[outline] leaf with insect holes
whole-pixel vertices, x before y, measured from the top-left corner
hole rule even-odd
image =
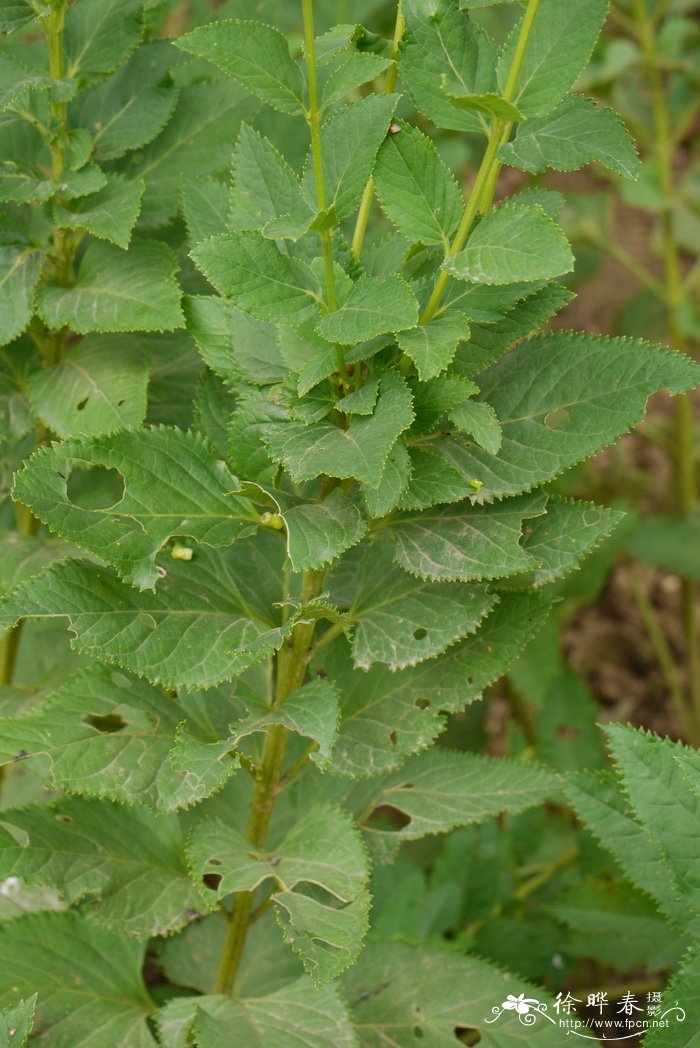
[[[366,886],[368,875],[367,856],[358,829],[346,813],[327,805],[314,806],[298,819],[282,841],[273,848],[264,850],[251,844],[242,834],[218,821],[204,821],[194,827],[187,848],[191,867],[195,875],[216,877],[216,898],[237,891],[250,891],[271,880],[275,883],[273,899],[285,939],[302,959],[306,969],[318,985],[333,979],[355,960],[366,932],[369,897]]]
[[[466,247],[446,261],[443,267],[451,276],[476,283],[495,284],[510,284],[520,281],[549,280],[572,270],[574,262],[573,254],[569,243],[560,227],[546,215],[540,207],[504,204],[495,211],[485,216],[471,234]]]
[[[509,760],[444,749],[438,747],[411,757],[397,770],[380,779],[374,779],[358,788],[363,810],[369,813],[362,821],[369,835],[390,835],[399,840],[415,840],[430,834],[444,833],[456,827],[474,824],[503,812],[518,812],[541,803],[559,789],[559,778],[555,773],[530,761]],[[400,812],[402,825],[387,831],[371,825],[372,813],[383,814],[388,808]]]
[[[514,1012],[502,1014],[498,1026],[493,1026],[492,1008],[511,997],[515,1000],[518,995],[537,1001],[553,1010],[553,1001],[538,987],[478,957],[438,945],[377,939],[370,941],[356,966],[344,976],[343,983],[357,1027],[362,1030],[362,1048],[410,1048],[417,1043],[424,1043],[432,1048],[447,1048],[455,1043],[479,1044],[486,1048],[522,1048],[533,1040],[529,1029]],[[559,1026],[543,1023],[539,1026],[537,1043],[544,1048],[561,1048],[561,1032]]]
[[[131,937],[110,932],[74,911],[59,913],[41,913],[24,916],[0,926],[0,1001],[4,1007],[16,1003],[18,995],[31,996],[40,987],[38,1005],[41,1026],[34,1029],[36,1044],[82,1045],[86,1048],[99,1048],[107,1029],[111,1043],[127,1045],[131,1048],[155,1048],[155,1042],[146,1022],[153,1007],[141,977],[145,947]]]
[[[352,648],[354,662],[360,669],[368,669],[373,663],[383,662],[393,671],[411,666],[440,654],[454,642],[475,631],[483,618],[495,605],[497,598],[483,586],[465,586],[459,583],[426,583],[405,572],[392,562],[391,544],[383,541],[363,544],[343,560],[328,582],[332,601],[347,608],[348,616],[355,625]]]
[[[310,266],[302,260],[283,254],[275,244],[257,232],[228,233],[214,237],[197,246],[191,253],[196,265],[219,291],[244,312],[262,320],[295,325],[318,312],[320,297],[320,286]]]
[[[141,680],[100,664],[82,670],[51,695],[45,704],[20,716],[0,719],[0,764],[10,764],[22,753],[22,759],[48,758],[52,785],[69,793],[149,806],[161,811],[173,811],[200,801],[223,781],[221,774],[212,780],[173,767],[171,757],[179,725],[186,723],[189,731],[206,740],[214,720],[216,696],[208,695],[202,704],[190,693],[183,702]],[[221,712],[224,727],[233,714],[228,696]],[[225,778],[235,770],[237,763],[229,759]]]
[[[140,42],[143,33],[142,14],[142,3],[138,0],[79,0],[66,11],[65,28],[65,78],[93,79],[98,76],[112,72],[124,63]]]
[[[588,62],[607,15],[609,0],[540,0],[529,35],[518,77],[513,102],[527,118],[551,112],[573,86]],[[518,45],[520,27],[516,25],[500,55],[498,66],[498,77],[501,88],[505,88]]]
[[[82,334],[94,332],[164,331],[182,327],[184,323],[180,305],[180,290],[173,276],[178,266],[175,257],[165,245],[153,241],[135,244],[127,253],[108,243],[96,241],[89,245],[79,265],[76,283],[66,288],[56,285],[46,286],[39,294],[39,310],[47,326],[58,329],[65,325]]]
[[[568,573],[624,519],[624,513],[585,502],[572,502],[553,498],[548,501],[546,514],[527,523],[524,530],[523,546],[538,563],[534,577],[534,586],[544,585]]]
[[[304,84],[300,67],[291,59],[288,42],[278,29],[260,22],[235,19],[210,23],[180,37],[175,45],[189,53],[210,61],[247,90],[281,112],[299,116],[304,110]]]
[[[128,247],[133,229],[138,217],[145,187],[142,181],[131,182],[117,174],[110,174],[107,186],[95,193],[84,196],[67,204],[56,203],[54,207],[54,221],[61,228],[84,230],[101,239],[107,240],[124,249]]]
[[[351,345],[366,341],[379,335],[396,331],[404,327],[409,327],[418,322],[418,302],[408,285],[399,275],[385,278],[366,276],[360,277],[339,309],[322,318],[318,325],[319,333],[330,342]]]
[[[31,507],[36,516],[61,536],[97,554],[103,560],[117,568],[124,579],[142,589],[153,588],[157,577],[155,556],[172,535],[187,536],[212,546],[225,546],[254,531],[260,516],[248,500],[239,494],[240,484],[223,463],[214,459],[210,446],[198,436],[163,427],[139,431],[123,431],[85,441],[75,440],[39,449],[16,477],[14,496]],[[91,468],[97,478],[101,471],[116,473],[123,492],[113,504],[87,507],[71,499],[71,473]]]
[[[271,993],[254,997],[232,998],[227,995],[172,998],[158,1014],[157,1022],[163,1048],[186,1048],[191,1031],[199,1048],[227,1048],[230,1043],[230,1031],[235,1029],[237,1048],[275,1048],[282,1040],[288,1048],[356,1048],[356,1035],[349,1017],[346,1004],[335,986],[315,987],[307,976],[290,982]]]
[[[442,452],[467,481],[475,477],[482,483],[478,497],[486,501],[528,490],[602,449],[628,430],[642,417],[648,395],[665,387],[675,394],[695,388],[700,372],[691,360],[640,340],[622,338],[610,339],[584,333],[554,332],[520,344],[495,365],[477,376],[481,398],[494,408],[503,429],[503,445],[496,456],[475,446],[447,441]]]
[[[380,483],[387,457],[399,436],[413,421],[412,397],[406,383],[395,373],[387,373],[382,376],[379,396],[374,414],[370,416],[353,416],[346,431],[325,422],[307,425],[295,422],[268,424],[263,427],[263,437],[273,459],[282,462],[294,480],[307,480],[323,474],[341,478],[353,477],[374,487]]]
[[[28,382],[28,394],[34,413],[60,437],[93,436],[142,424],[146,413],[149,361],[139,340],[128,336],[102,335],[89,335],[68,349],[60,363],[33,373]]]
[[[565,171],[572,171],[596,161],[626,178],[636,178],[639,172],[640,161],[631,137],[617,113],[610,108],[597,106],[594,100],[578,96],[565,98],[551,114],[530,119],[520,128],[514,140],[502,146],[499,151],[500,159],[511,166],[535,174],[544,172],[549,168]]]
[[[71,798],[52,805],[30,806],[10,812],[0,828],[0,875],[4,879],[11,876],[57,889],[68,903],[74,903],[88,895],[92,897],[85,908],[96,921],[108,928],[138,937],[170,933],[183,926],[188,920],[187,910],[205,912],[211,906],[187,874],[181,829],[175,816],[153,814],[141,806],[125,807],[106,801]]]
[[[385,212],[400,232],[409,240],[429,244],[441,244],[447,246],[450,237],[459,222],[464,205],[462,195],[456,181],[431,141],[416,128],[400,124],[400,132],[389,135],[379,152],[374,174],[378,196]]]
[[[25,246],[10,246],[0,246],[0,346],[10,342],[22,333],[29,323],[33,310],[35,291],[39,280],[45,253],[37,248]]]
[[[449,310],[433,318],[428,324],[422,324],[399,333],[396,339],[400,347],[414,363],[422,381],[427,381],[435,377],[445,370],[452,361],[460,343],[469,339],[470,327],[466,316],[456,310]]]
[[[298,209],[303,202],[299,179],[271,142],[257,131],[243,123],[241,127],[233,155],[229,218],[224,227],[233,231],[260,230],[271,220],[285,216]],[[308,209],[308,223],[313,219],[313,212]]]
[[[350,215],[359,202],[374,165],[378,151],[387,134],[397,102],[397,96],[373,94],[336,112],[322,125],[321,138],[325,191],[325,207],[339,220]],[[302,182],[303,192],[308,203],[315,211],[319,208],[311,154],[308,156]]]
[[[0,1015],[0,1047],[5,1048],[23,1048],[26,1044],[33,1027],[37,997],[36,993],[12,1006],[4,1009]]]
[[[486,33],[460,11],[455,0],[435,0],[428,4],[423,0],[408,0],[404,5],[406,21],[405,41],[401,51],[399,65],[401,78],[417,109],[439,127],[459,131],[487,131],[489,122],[486,116],[474,111],[455,107],[449,97],[450,93],[483,95],[497,91],[496,70],[498,54],[496,44]]]
[[[245,540],[224,552],[200,548],[191,562],[167,558],[166,577],[160,580],[156,593],[141,592],[121,582],[112,571],[85,561],[67,561],[24,583],[0,604],[0,628],[9,628],[21,617],[44,619],[67,618],[75,637],[73,647],[119,665],[166,687],[207,688],[232,677],[278,648],[294,623],[293,615],[284,627],[255,606],[254,587],[246,580],[245,573],[259,571],[255,549]]]
[[[547,501],[541,493],[485,507],[468,505],[442,506],[419,514],[401,513],[392,519],[387,530],[396,543],[395,559],[407,571],[421,578],[437,581],[470,581],[498,578],[535,567],[537,562],[522,548],[521,539],[524,521],[542,515]]]

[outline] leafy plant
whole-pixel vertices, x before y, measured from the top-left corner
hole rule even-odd
[[[4,449],[15,501],[4,505],[2,760],[28,759],[36,777],[8,776],[0,838],[0,873],[9,908],[0,932],[0,981],[7,1022],[25,1038],[38,990],[32,1040],[44,1045],[214,1046],[225,1043],[321,1045],[488,1043],[483,1001],[508,993],[512,978],[477,956],[366,937],[371,917],[370,871],[393,859],[400,845],[525,810],[557,795],[561,779],[535,760],[487,757],[434,745],[449,713],[462,710],[507,669],[545,620],[557,595],[553,588],[619,521],[617,512],[552,496],[548,482],[635,425],[652,391],[692,389],[698,368],[660,345],[575,332],[535,335],[570,297],[558,280],[574,263],[558,218],[561,196],[535,188],[493,206],[501,165],[603,162],[628,175],[637,169],[632,141],[615,115],[569,93],[590,55],[607,13],[605,0],[531,0],[501,49],[458,0],[405,0],[390,40],[357,25],[334,25],[317,36],[312,0],[302,0],[303,54],[298,58],[281,31],[263,22],[227,18],[200,25],[173,44],[153,38],[165,5],[130,0],[0,4],[0,29],[28,31],[8,40],[2,61],[4,238]],[[433,126],[476,136],[484,152],[467,197],[425,130]],[[55,639],[58,618],[73,634],[70,654]],[[521,1043],[519,1031],[499,1031],[498,1044]],[[576,142],[561,135],[562,120],[577,127]]]

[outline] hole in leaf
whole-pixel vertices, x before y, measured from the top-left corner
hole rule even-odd
[[[409,825],[411,821],[411,817],[399,809],[391,805],[378,805],[372,812],[366,821],[367,826],[372,829],[387,832],[397,832]]]
[[[203,875],[202,880],[204,885],[208,888],[215,891],[217,891],[222,880],[222,875],[220,874],[208,873]]]
[[[467,676],[466,678],[466,682],[468,685],[472,685],[473,683],[473,677],[471,676]]]
[[[454,1035],[456,1039],[460,1044],[468,1046],[474,1046],[480,1044],[482,1039],[480,1031],[475,1028],[458,1026],[454,1030]]]
[[[125,491],[124,479],[117,469],[98,466],[76,466],[71,472],[67,482],[67,496],[71,503],[78,508],[89,510],[108,509],[121,501]]]
[[[556,725],[555,733],[558,738],[565,739],[579,739],[582,733],[580,729],[564,723]]]
[[[424,1035],[422,1028],[419,1026],[414,1026],[412,1031],[415,1039],[423,1039]]]
[[[88,713],[82,718],[83,722],[90,725],[100,732],[107,734],[118,733],[127,727],[127,723],[122,717],[115,713],[100,715]]]
[[[125,401],[124,399],[120,399],[117,403],[117,407],[120,407],[124,405]]]
[[[419,709],[423,710],[427,709],[431,707],[431,701],[424,697],[418,697],[415,701],[415,706]]]
[[[396,731],[392,729],[388,735],[389,740],[392,745],[396,745],[398,741]]]
[[[427,630],[424,628],[417,628],[413,633],[413,638],[419,641],[427,637]]]
[[[54,816],[59,821],[61,821],[67,824],[71,824],[73,822],[73,818],[71,816],[59,813]]]
[[[327,907],[337,910],[341,910],[345,908],[347,903],[322,886],[311,882],[299,881],[294,886],[294,893],[315,901]]]
[[[87,396],[81,400],[77,405],[77,410],[80,411],[84,410],[89,400]]]
[[[215,857],[211,857],[207,860],[207,864],[213,866],[222,866],[222,861]]]

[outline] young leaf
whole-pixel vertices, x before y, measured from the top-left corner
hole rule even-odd
[[[267,852],[255,847],[241,834],[217,821],[203,822],[194,828],[188,846],[191,866],[198,875],[216,873],[219,878],[217,889],[219,896],[238,891],[250,891],[271,879],[277,884],[272,899],[277,908],[285,939],[302,959],[307,970],[317,984],[330,981],[351,964],[359,952],[366,929],[369,898],[365,887],[368,875],[367,858],[359,833],[347,814],[329,806],[316,806],[298,819],[286,837],[272,850]],[[303,894],[301,887],[311,884],[321,891],[316,895]]]
[[[273,145],[261,134],[243,123],[234,149],[230,201],[230,212],[227,227],[233,231],[260,230],[271,220],[285,216],[297,210],[303,203],[300,184],[296,175]],[[313,211],[308,208],[308,223],[313,219]]]
[[[477,444],[485,450],[492,454],[496,454],[499,450],[502,442],[502,430],[498,419],[492,407],[488,404],[471,400],[467,400],[452,408],[449,413],[450,417],[460,431],[465,432],[472,436]]]
[[[439,375],[452,362],[460,342],[468,340],[470,333],[470,327],[466,317],[456,310],[449,310],[440,314],[429,322],[401,332],[397,336],[397,341],[400,347],[412,360],[422,381],[427,381]]]
[[[343,101],[358,88],[369,81],[377,78],[391,63],[391,58],[364,52],[352,52],[330,73],[323,87],[322,96],[323,109]]]
[[[296,481],[312,479],[322,474],[342,478],[353,477],[373,487],[379,486],[387,458],[398,437],[413,421],[412,397],[405,382],[393,372],[382,375],[380,393],[374,414],[368,417],[353,416],[346,431],[325,422],[313,425],[294,422],[265,425],[263,433],[264,439],[273,458],[282,462]]]
[[[113,934],[71,911],[63,913],[46,913],[24,916],[0,926],[0,993],[3,1004],[15,1003],[18,994],[30,997],[40,986],[39,1007],[42,1039],[57,1046],[82,1044],[87,1048],[98,1048],[107,1029],[111,1043],[128,1045],[132,1048],[156,1048],[146,1022],[152,1006],[141,978],[145,947],[132,938]]]
[[[608,11],[608,0],[541,0],[528,41],[519,75],[514,102],[526,118],[549,113],[564,97],[577,80],[587,63],[600,33]],[[498,66],[498,78],[502,89],[505,85],[514,59],[520,28],[516,26],[501,54]]]
[[[79,0],[67,10],[65,30],[66,67],[65,77],[69,79],[79,77],[84,80],[112,72],[125,62],[140,41],[143,32],[142,19],[142,5],[140,0]]]
[[[197,266],[217,289],[243,311],[263,320],[295,325],[318,312],[320,297],[320,285],[307,262],[283,254],[273,242],[256,232],[221,234],[205,242],[194,249],[192,256]]]
[[[91,332],[150,331],[170,330],[183,326],[184,321],[180,307],[180,290],[174,278],[178,263],[168,247],[154,241],[134,244],[127,254],[109,243],[95,242],[89,245],[80,263],[77,282],[67,289],[54,284],[44,288],[39,297],[39,309],[46,324],[55,329],[67,326],[82,334]]]
[[[583,333],[558,332],[544,335],[521,344],[491,368],[477,377],[482,397],[494,408],[503,428],[503,446],[495,457],[476,447],[450,442],[443,448],[446,459],[467,479],[476,478],[483,483],[478,497],[486,501],[532,488],[608,445],[642,418],[647,397],[660,388],[668,388],[675,394],[695,387],[699,372],[693,362],[652,344],[630,339],[608,339]]]
[[[231,20],[214,22],[198,28],[177,40],[176,45],[189,53],[209,60],[253,94],[283,113],[298,115],[304,111],[303,80],[300,68],[291,58],[286,38],[274,27],[255,21]]]
[[[407,571],[424,579],[462,582],[503,577],[535,566],[533,559],[521,547],[520,542],[524,520],[543,514],[545,503],[540,494],[531,498],[515,499],[483,508],[467,505],[437,507],[430,512],[416,515],[406,514],[393,517],[389,530],[396,543],[396,561]]]
[[[28,394],[33,410],[45,425],[62,437],[82,435],[93,436],[141,424],[146,414],[147,400],[146,396],[150,362],[140,342],[127,336],[89,335],[68,349],[60,363],[33,373],[28,384]]]
[[[428,5],[422,0],[407,0],[404,6],[406,21],[406,35],[400,58],[401,77],[418,110],[439,127],[460,131],[484,131],[489,123],[476,112],[455,107],[449,97],[449,92],[481,95],[497,91],[496,77],[497,49],[495,42],[460,10],[457,0],[438,0]]]
[[[18,246],[0,246],[0,346],[10,342],[23,332],[30,320],[33,310],[35,290],[39,280],[45,252],[37,248]]]
[[[482,219],[469,238],[466,248],[446,261],[444,268],[451,276],[476,283],[497,284],[510,284],[519,281],[549,280],[573,270],[574,260],[570,245],[559,226],[538,207],[526,207],[514,204],[505,204]]]
[[[615,111],[609,108],[598,107],[592,99],[574,96],[564,99],[550,115],[530,119],[522,125],[513,141],[501,147],[498,157],[509,165],[534,174],[543,172],[549,168],[565,171],[575,170],[589,163],[598,162],[626,178],[637,178],[640,166],[640,160],[628,131]]]
[[[236,1031],[237,1048],[277,1048],[282,1040],[288,1048],[356,1048],[356,1037],[343,1000],[335,986],[315,987],[308,977],[302,977],[269,994],[241,999],[223,995],[172,998],[158,1015],[158,1026],[164,1048],[185,1048],[192,1043],[189,1034],[193,1033],[200,1048],[225,1048],[232,1029]]]
[[[389,135],[379,152],[374,173],[378,196],[385,212],[401,233],[411,241],[418,241],[424,244],[441,244],[447,247],[450,237],[459,221],[464,206],[462,195],[453,176],[440,157],[433,143],[416,128],[401,124],[400,132]]]
[[[103,926],[134,936],[142,937],[173,932],[187,923],[189,910],[204,912],[209,904],[187,873],[181,833],[176,817],[152,814],[142,807],[125,808],[108,802],[75,798],[62,801],[54,806],[35,806],[12,810],[0,829],[0,873],[4,879],[10,876],[56,888],[70,904],[88,895],[93,897],[86,910]]]
[[[288,533],[287,550],[294,572],[321,568],[335,560],[346,550],[358,543],[366,532],[366,525],[355,505],[336,488],[326,499],[317,503],[300,503],[280,512]]]
[[[162,546],[173,535],[187,536],[212,546],[228,545],[254,530],[260,516],[248,500],[235,493],[241,490],[236,480],[223,463],[214,461],[209,446],[199,437],[163,427],[140,431],[123,431],[89,441],[69,441],[39,449],[16,478],[14,497],[30,505],[37,516],[52,528],[117,568],[126,580],[142,589],[153,588],[157,577],[155,558]],[[117,471],[123,493],[112,506],[87,507],[71,499],[71,471],[92,466],[94,479],[103,471]]]
[[[409,327],[418,322],[418,303],[409,286],[398,276],[382,278],[362,276],[353,286],[347,298],[338,310],[323,317],[318,326],[319,333],[330,342],[351,345],[366,341],[381,334],[393,332],[405,327]]]
[[[242,382],[259,386],[267,386],[283,381],[287,374],[287,369],[276,344],[276,331],[273,325],[251,318],[221,298],[214,296],[190,296],[185,298],[183,304],[188,327],[207,365],[233,389],[239,389]],[[283,330],[279,339],[285,345],[288,337],[292,338],[295,332]]]
[[[128,248],[133,228],[137,220],[145,187],[142,182],[131,182],[116,174],[110,174],[107,186],[96,193],[81,197],[76,201],[65,204],[57,203],[54,207],[54,220],[59,227],[84,230],[101,239],[107,240],[122,248]]]

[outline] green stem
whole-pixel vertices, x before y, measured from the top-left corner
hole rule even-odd
[[[670,340],[673,349],[681,353],[689,353],[681,318],[681,310],[686,301],[679,251],[674,228],[674,203],[676,195],[673,162],[673,143],[664,80],[658,63],[657,44],[657,23],[649,17],[645,0],[634,0],[634,13],[645,61],[651,96],[654,130],[654,150],[660,170],[665,203],[662,221],[663,255]],[[684,515],[692,513],[696,505],[694,412],[690,393],[676,399],[677,456],[676,460],[677,510]],[[683,622],[688,663],[690,702],[695,722],[695,734],[700,733],[700,639],[698,629],[697,604],[698,592],[697,583],[692,578],[682,577]]]
[[[374,197],[375,184],[374,179],[371,175],[365,187],[360,205],[351,245],[351,249],[354,257],[359,260],[361,253]],[[401,6],[401,0],[398,2],[391,55],[392,63],[387,72],[384,87],[384,94],[391,94],[395,89],[398,73],[398,57],[400,44],[405,30],[405,23]]]
[[[283,786],[283,771],[288,735],[287,729],[281,725],[272,725],[267,730],[260,767],[252,800],[246,837],[255,848],[263,848],[276,801]],[[243,953],[253,913],[254,893],[249,891],[236,892],[213,989],[213,993],[230,993],[233,989]],[[291,635],[280,650],[276,658],[277,676],[271,706],[278,709],[290,694],[304,682],[315,629],[315,622],[303,622],[296,625]],[[323,572],[306,572],[302,585],[302,601],[311,600],[320,592],[324,577]]]
[[[321,137],[321,121],[322,113],[319,104],[318,82],[315,49],[315,38],[313,8],[313,0],[302,0],[302,6],[309,101],[309,107],[306,116],[311,138],[312,163],[316,193],[318,211],[325,212],[327,205]],[[337,304],[331,233],[329,229],[323,229],[318,231],[323,256],[326,291],[326,304],[328,312],[335,312]],[[348,386],[349,380],[342,347],[336,344],[335,352],[338,369],[344,384]]]
[[[453,240],[445,255],[446,260],[455,255],[464,247],[477,215],[484,210],[483,202],[488,199],[487,211],[491,205],[496,182],[502,165],[497,156],[500,147],[510,134],[512,123],[495,120],[492,125],[489,141],[476,178],[467,201],[460,224]],[[540,0],[530,0],[524,16],[515,51],[502,97],[509,102],[513,101],[524,59]],[[419,322],[425,325],[437,314],[450,278],[443,270],[437,280],[432,293]]]

